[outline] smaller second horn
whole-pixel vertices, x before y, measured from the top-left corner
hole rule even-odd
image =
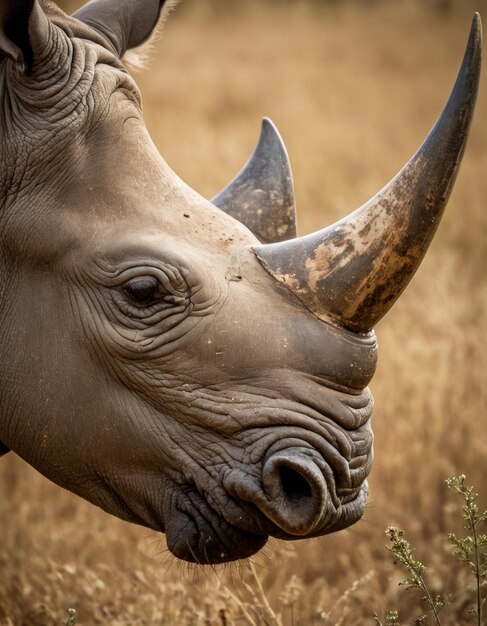
[[[284,144],[275,126],[269,119],[264,118],[259,142],[251,158],[234,180],[219,194],[212,200],[213,204],[245,225],[263,244],[283,241],[296,237],[296,220],[294,190],[291,168]]]

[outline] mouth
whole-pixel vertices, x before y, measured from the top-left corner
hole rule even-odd
[[[354,499],[345,503],[332,513],[328,511],[324,512],[319,524],[307,534],[294,534],[282,529],[254,505],[248,502],[233,502],[241,512],[235,519],[230,521],[211,507],[201,495],[191,488],[179,488],[173,493],[165,531],[168,548],[175,557],[194,564],[220,564],[251,557],[265,546],[269,536],[288,541],[320,536],[341,530],[355,523],[363,514],[368,493],[368,488],[366,480]]]
[[[192,563],[204,565],[225,563],[250,557],[264,547],[268,539],[268,534],[250,532],[230,523],[226,519],[211,508],[208,504],[195,490],[179,489],[172,495],[168,521],[165,527],[167,545],[172,554],[179,559]],[[245,518],[241,517],[242,523]]]
[[[248,558],[262,549],[270,536],[287,541],[316,537],[341,530],[356,523],[363,516],[368,494],[368,487],[366,479],[357,489],[342,491],[337,502],[328,489],[318,492],[313,480],[322,488],[323,483],[311,474],[305,474],[306,467],[297,466],[291,473],[288,464],[280,465],[283,459],[274,457],[275,461],[269,469],[268,487],[278,489],[280,480],[286,489],[281,493],[277,490],[277,505],[275,494],[269,491],[270,499],[264,498],[250,478],[239,473],[223,484],[213,484],[211,491],[213,497],[198,490],[194,484],[165,480],[164,497],[156,503],[150,498],[141,500],[140,495],[147,483],[138,483],[137,495],[118,486],[107,487],[103,501],[98,503],[103,508],[123,519],[165,533],[168,549],[177,558],[197,565],[215,565]],[[158,489],[150,489],[151,494],[160,493]],[[127,501],[138,504],[129,508]]]

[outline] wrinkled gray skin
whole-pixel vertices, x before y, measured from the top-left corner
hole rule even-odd
[[[153,0],[94,0],[71,19],[48,3],[0,0],[1,183],[0,236],[0,454],[12,449],[47,477],[120,518],[165,532],[170,550],[182,560],[215,564],[252,555],[264,545],[269,535],[289,539],[330,533],[355,523],[363,514],[372,459],[371,398],[367,386],[375,370],[377,352],[374,332],[356,333],[318,318],[284,284],[265,269],[253,250],[260,242],[244,225],[191,190],[171,171],[156,150],[144,126],[138,89],[119,59],[127,49],[145,41],[158,20],[160,5]]]

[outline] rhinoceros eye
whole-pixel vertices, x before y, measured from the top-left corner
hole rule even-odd
[[[161,291],[161,287],[158,280],[154,277],[140,277],[138,278],[134,278],[126,282],[123,286],[123,290],[132,302],[140,306],[143,305],[149,305],[161,299],[164,294]]]

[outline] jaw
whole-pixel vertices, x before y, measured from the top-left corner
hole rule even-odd
[[[363,515],[368,493],[367,481],[363,484],[354,498],[334,508],[328,501],[319,524],[307,535],[297,535],[290,533],[276,525],[265,513],[252,503],[238,500],[226,493],[219,505],[213,504],[192,485],[176,483],[171,480],[164,480],[164,489],[155,502],[153,497],[140,498],[142,494],[155,493],[161,486],[161,480],[157,479],[157,486],[139,482],[135,490],[138,494],[138,502],[134,505],[134,497],[120,486],[112,487],[106,482],[104,491],[97,503],[104,509],[122,519],[166,534],[167,547],[175,557],[187,562],[203,565],[215,565],[248,558],[262,549],[270,536],[287,541],[316,537],[342,530],[356,523]]]
[[[190,491],[180,492],[174,495],[168,522],[165,529],[168,547],[174,556],[185,561],[200,564],[219,564],[250,557],[263,548],[270,536],[287,541],[316,537],[342,530],[356,523],[363,515],[368,492],[366,481],[354,500],[325,515],[321,526],[307,536],[298,536],[290,534],[278,527],[256,510],[251,510],[250,518],[244,513],[231,524],[220,514],[211,508],[197,493]],[[253,531],[249,532],[249,526],[253,526]]]
[[[209,504],[206,498],[197,491],[193,485],[177,483],[170,479],[151,479],[136,478],[129,483],[119,484],[115,481],[103,481],[103,485],[97,484],[97,496],[80,494],[109,513],[129,522],[166,534],[166,539],[169,550],[176,557],[187,562],[204,565],[209,564],[220,564],[247,558],[259,551],[266,544],[269,534],[260,529],[264,524],[256,520],[258,512],[249,513],[230,499],[226,508],[234,513],[238,508],[239,514],[231,515],[232,520],[228,521],[228,510],[224,516]]]

